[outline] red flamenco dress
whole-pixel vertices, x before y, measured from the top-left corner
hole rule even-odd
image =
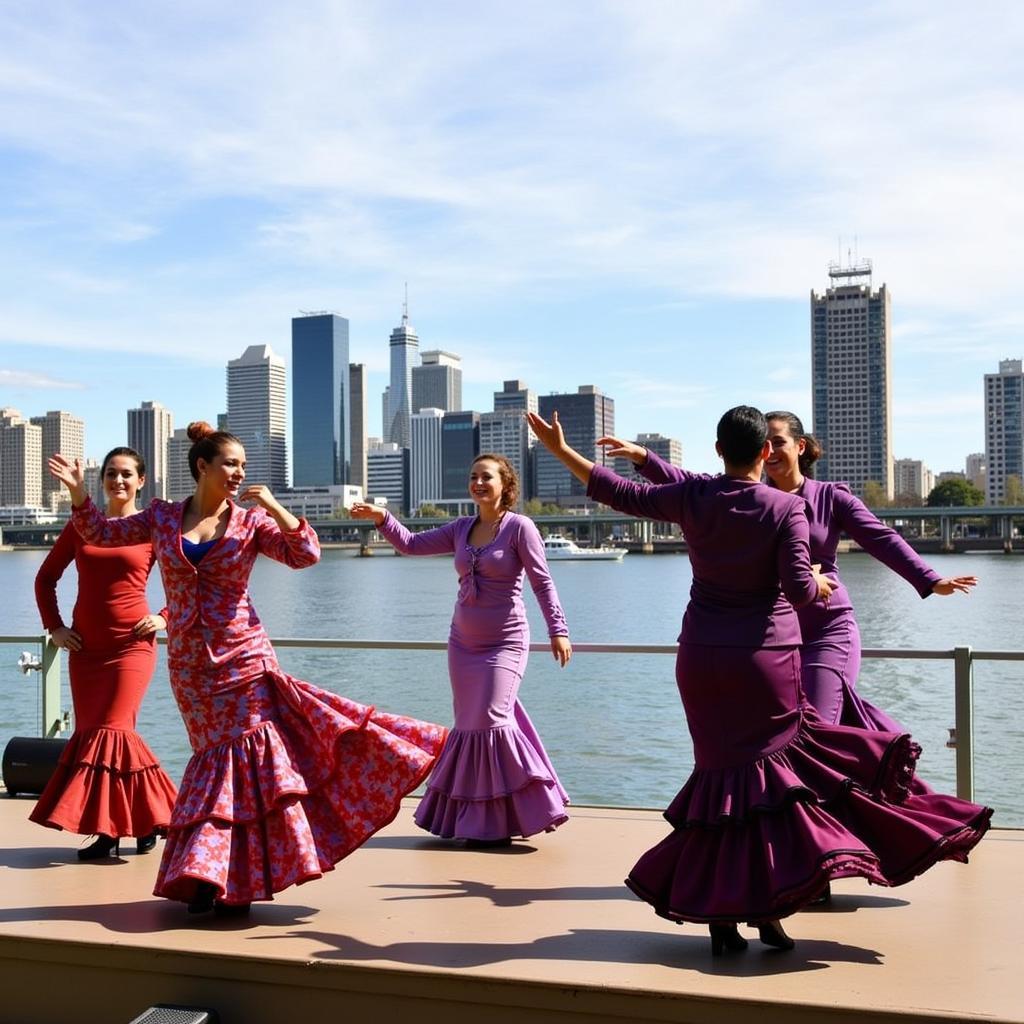
[[[67,654],[76,726],[56,769],[29,818],[39,824],[83,835],[99,834],[115,838],[130,836],[142,837],[168,829],[177,789],[136,729],[138,711],[155,668],[156,656],[155,636],[136,638],[131,628],[149,613],[145,586],[155,558],[148,541],[118,548],[105,548],[86,544],[69,523],[38,571],[35,584],[36,598],[44,627],[51,632],[63,626],[55,588],[64,571],[74,561],[78,574],[78,593],[71,626],[83,640],[81,650]]]

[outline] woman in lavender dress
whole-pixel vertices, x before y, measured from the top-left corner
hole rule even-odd
[[[963,860],[988,827],[991,810],[951,797],[908,793],[918,749],[906,734],[825,725],[806,704],[801,691],[798,609],[829,596],[833,586],[811,568],[805,501],[759,483],[770,448],[766,420],[758,410],[743,406],[728,411],[719,422],[717,447],[726,471],[720,476],[680,472],[678,482],[661,486],[625,481],[567,446],[556,416],[550,424],[534,414],[528,416],[538,439],[588,487],[588,496],[621,512],[680,524],[688,543],[694,579],[680,637],[676,677],[694,747],[695,770],[665,813],[674,831],[640,858],[626,880],[634,892],[670,920],[704,922],[710,925],[713,953],[746,948],[736,922],[757,924],[762,942],[784,949],[793,945],[778,921],[815,899],[832,877],[860,876],[881,885],[901,885],[942,859]]]
[[[554,829],[565,821],[567,798],[530,719],[517,698],[529,651],[529,630],[521,596],[525,572],[547,623],[553,657],[564,667],[572,656],[567,627],[545,559],[543,542],[532,520],[511,511],[518,497],[518,482],[513,467],[503,455],[481,454],[472,464],[468,489],[479,513],[414,535],[385,510],[357,502],[350,511],[355,519],[372,519],[380,532],[400,553],[412,555],[454,554],[459,587],[448,643],[449,672],[452,687],[455,722],[414,818],[419,826],[441,837],[462,839],[474,846],[507,846],[513,836],[527,836]]]

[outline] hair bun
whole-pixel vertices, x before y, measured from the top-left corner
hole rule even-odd
[[[187,428],[187,435],[192,442],[196,443],[213,434],[216,433],[216,429],[205,421],[194,421],[189,424]]]

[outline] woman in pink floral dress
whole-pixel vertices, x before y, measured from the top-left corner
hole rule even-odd
[[[380,712],[284,674],[252,604],[246,585],[258,553],[295,568],[310,566],[320,558],[315,531],[281,507],[267,488],[258,484],[240,490],[245,474],[245,451],[236,437],[199,422],[189,425],[189,466],[197,482],[194,496],[178,504],[155,499],[146,510],[130,517],[108,521],[86,496],[82,466],[55,455],[49,469],[71,490],[74,526],[88,543],[112,546],[150,541],[161,569],[168,608],[168,662],[171,684],[194,750],[181,782],[154,893],[188,903],[190,912],[238,913],[291,885],[318,878],[395,817],[401,799],[429,773],[447,734],[443,727]]]

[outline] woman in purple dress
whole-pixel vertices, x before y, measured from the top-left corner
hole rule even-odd
[[[798,609],[830,595],[832,585],[811,568],[806,505],[800,498],[759,484],[769,450],[766,421],[758,410],[742,406],[728,411],[719,422],[717,447],[726,471],[720,476],[680,472],[679,482],[660,486],[627,481],[586,459],[566,444],[556,416],[550,424],[532,413],[528,418],[540,441],[588,487],[588,496],[621,512],[680,524],[688,543],[694,580],[679,639],[676,677],[694,747],[695,770],[665,813],[674,831],[640,858],[626,881],[632,890],[670,920],[708,923],[714,954],[747,947],[736,922],[756,924],[763,942],[781,948],[793,947],[778,921],[812,901],[833,877],[859,876],[881,885],[900,885],[942,859],[964,860],[988,826],[991,810],[951,797],[908,794],[918,749],[906,734],[829,726],[808,708],[801,691]]]
[[[470,468],[469,492],[478,509],[477,515],[457,519],[436,529],[413,534],[384,509],[357,502],[350,511],[355,519],[372,519],[383,536],[403,555],[453,554],[460,583],[447,647],[455,722],[414,818],[419,826],[441,837],[461,839],[474,846],[508,846],[513,836],[527,836],[554,829],[567,820],[567,798],[537,734],[517,696],[529,653],[529,630],[521,594],[526,573],[547,624],[553,656],[564,668],[572,654],[563,612],[545,560],[543,542],[533,521],[512,511],[519,493],[515,471],[504,455],[480,454]]]

